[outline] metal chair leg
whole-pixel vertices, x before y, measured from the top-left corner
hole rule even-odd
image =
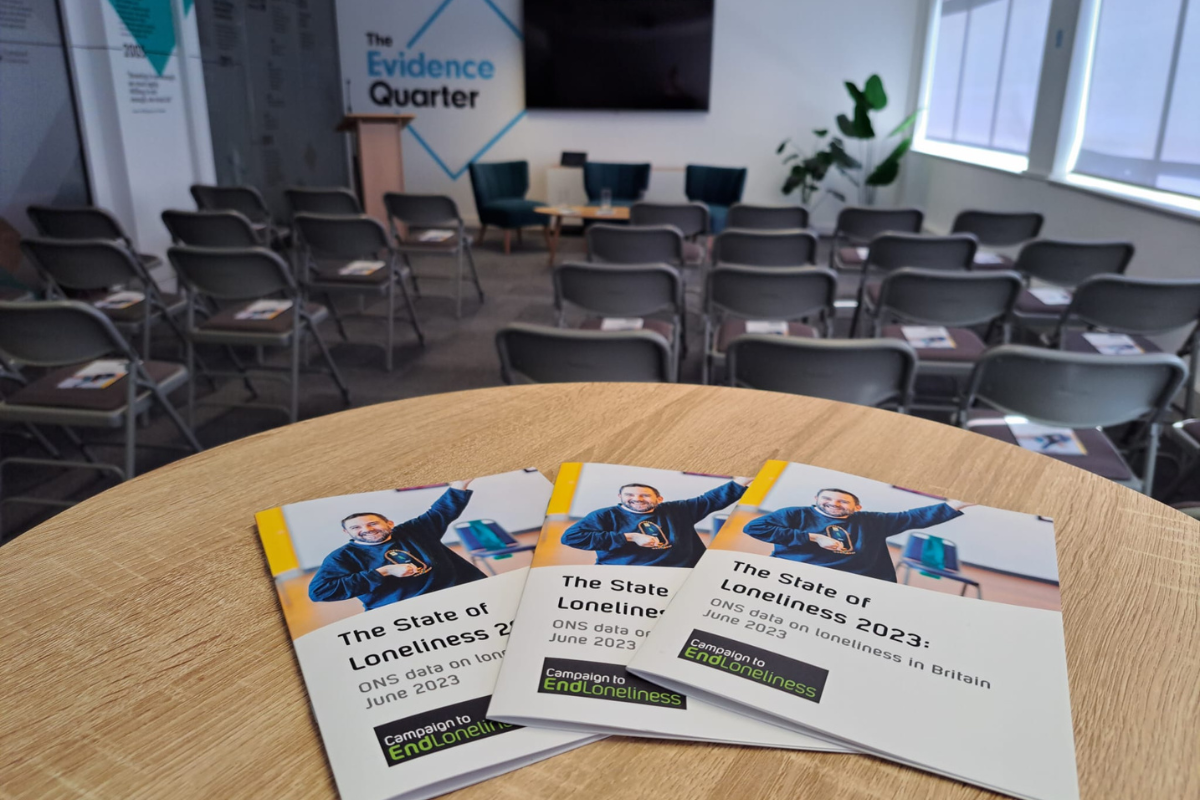
[[[300,333],[294,330],[291,345],[291,377],[289,415],[290,422],[295,423],[298,419],[299,391],[300,353]]]
[[[1143,480],[1142,493],[1148,497],[1152,497],[1153,485],[1155,475],[1161,426],[1156,420],[1148,426],[1147,438],[1146,461]]]
[[[400,288],[410,319],[413,329],[418,338],[420,346],[424,347],[425,343],[425,339],[419,324],[412,299],[408,292],[407,288],[401,279]]]
[[[128,373],[125,378],[128,384],[127,401],[127,408],[125,422],[125,449],[124,466],[125,480],[129,480],[135,477],[136,454],[137,415],[135,410],[137,391],[136,369],[131,363]]]
[[[394,274],[389,282],[387,297],[388,301],[387,326],[387,338],[385,358],[385,369],[390,373],[393,369],[395,338],[395,289],[399,276]]]
[[[457,274],[456,285],[457,283],[456,302],[456,318],[461,318],[462,312],[462,298],[464,263],[463,248],[460,244],[456,254]]]
[[[329,293],[325,293],[324,298],[327,306],[343,341],[349,341],[348,336],[341,317],[337,310],[334,300]]]
[[[309,322],[309,331],[316,342],[329,369],[332,378],[342,394],[344,401],[348,406],[351,402],[349,390],[342,377],[323,339],[320,335],[315,326]]]
[[[186,343],[186,361],[185,365],[188,371],[187,390],[187,424],[190,429],[194,429],[195,425],[195,408],[196,402],[195,393],[194,366],[195,346],[193,341],[189,338]]]
[[[467,247],[466,252],[466,256],[469,270],[476,287],[480,303],[484,303],[484,293],[478,275],[476,265],[473,258],[473,253],[471,249]]]
[[[202,452],[204,448],[199,442],[191,428],[187,426],[167,397],[158,386],[152,386],[151,390],[157,402],[162,406],[165,411],[196,453]]]

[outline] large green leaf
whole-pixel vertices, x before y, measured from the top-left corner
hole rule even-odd
[[[892,151],[876,168],[867,178],[865,182],[867,186],[884,186],[889,185],[895,181],[899,174],[900,160],[910,148],[912,143],[912,138],[908,137],[900,142]]]
[[[826,188],[826,192],[845,204],[847,199],[845,195],[838,191],[831,189]]]
[[[791,139],[785,139],[778,147],[776,153],[781,154],[790,140]]]
[[[869,116],[869,108],[864,104],[856,105],[853,127],[854,133],[852,138],[865,139],[871,139],[875,138],[875,132]]]
[[[813,132],[814,135],[819,138],[822,138],[826,136],[828,132],[827,127],[822,129],[814,129]]]
[[[853,122],[844,114],[839,114],[836,120],[839,129],[842,133],[844,135],[851,138],[858,138],[856,134]]]
[[[789,194],[802,184],[807,176],[807,174],[801,166],[797,165],[792,168],[782,187],[782,191],[785,195]]]
[[[887,134],[889,138],[899,134],[912,127],[922,109],[918,109],[909,115],[891,131]]]
[[[873,74],[867,81],[865,85],[862,93],[866,101],[873,110],[881,110],[887,106],[887,96],[884,90],[882,81],[877,74]]]
[[[847,81],[844,84],[849,94],[857,106],[858,105],[864,103],[866,99],[864,94],[853,82]]]
[[[830,143],[829,150],[833,158],[834,163],[841,168],[850,169],[857,169],[862,167],[861,163],[847,152],[840,140],[836,139]]]

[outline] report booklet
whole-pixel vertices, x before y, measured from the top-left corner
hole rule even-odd
[[[630,664],[632,672],[693,697],[713,700],[761,719],[829,737],[866,752],[1014,796],[1042,800],[1073,800],[1078,790],[1053,524],[1043,517],[947,500],[844,473],[772,460],[764,466]]]
[[[722,525],[750,479],[598,463],[564,463],[560,468],[488,716],[506,722],[585,731],[806,749],[842,751],[840,746],[708,704],[653,684],[627,672],[625,667],[704,551],[706,542]]]
[[[258,530],[337,786],[343,800],[420,800],[477,782],[592,741],[595,736],[522,727],[486,719],[486,712],[552,485],[542,475],[531,469],[438,485],[346,495],[284,505],[256,514]]]

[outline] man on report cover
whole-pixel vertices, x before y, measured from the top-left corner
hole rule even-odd
[[[309,597],[315,601],[338,601],[358,597],[366,610],[487,577],[480,570],[442,544],[441,539],[447,528],[465,509],[472,493],[467,488],[471,480],[454,482],[426,513],[398,525],[377,512],[355,512],[344,518],[340,524],[351,540],[327,556],[309,584]]]
[[[808,507],[785,507],[758,518],[745,525],[743,532],[752,537],[775,545],[772,556],[841,570],[892,582],[898,581],[885,539],[909,530],[927,528],[962,516],[962,509],[976,504],[945,502],[900,512],[879,512],[863,511],[857,495],[841,489],[827,488],[818,491],[813,505]]]
[[[705,549],[694,526],[709,514],[733,504],[744,494],[751,478],[737,478],[694,498],[666,502],[655,487],[636,483],[623,485],[618,492],[619,505],[594,511],[566,530],[560,538],[563,545],[597,552],[597,565],[636,565],[691,568],[695,566]]]

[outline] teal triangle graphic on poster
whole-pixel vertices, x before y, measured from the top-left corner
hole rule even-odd
[[[146,57],[158,75],[162,75],[175,47],[176,41],[171,5],[172,0],[108,0],[126,27],[144,51]]]

